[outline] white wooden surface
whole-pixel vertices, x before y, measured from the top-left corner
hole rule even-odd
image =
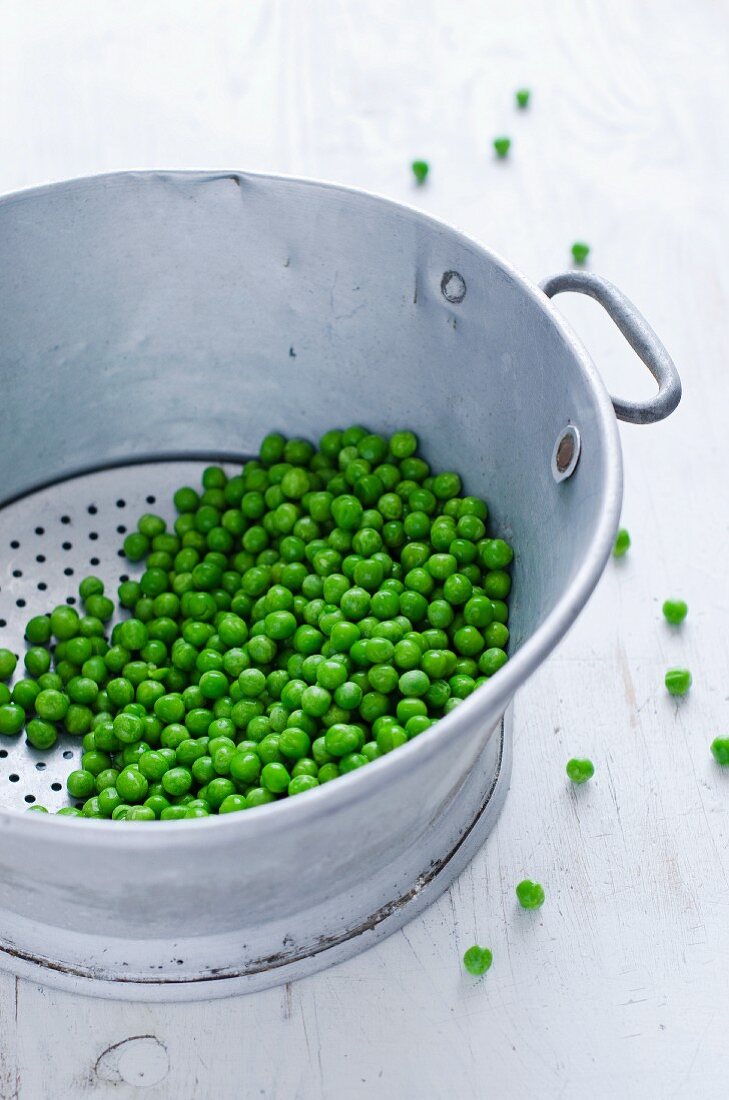
[[[623,430],[626,464],[625,520],[635,541],[628,559],[612,566],[569,640],[517,698],[514,784],[496,832],[450,893],[418,920],[366,955],[295,986],[211,1005],[141,1006],[70,997],[0,975],[0,1097],[29,1100],[83,1097],[217,1098],[604,1097],[726,1097],[729,1068],[726,1015],[729,992],[729,777],[713,764],[708,747],[713,736],[729,733],[727,543],[729,279],[727,204],[729,100],[729,8],[718,0],[463,2],[211,0],[120,4],[99,0],[5,0],[0,9],[0,190],[112,168],[215,166],[311,174],[361,186],[422,205],[494,247],[535,279],[566,266],[574,238],[591,242],[593,268],[613,279],[639,304],[671,350],[684,376],[685,400],[669,424]],[[616,390],[647,395],[651,382],[592,302],[559,300]],[[547,903],[536,915],[517,911],[512,885],[527,874],[546,884]],[[482,981],[462,974],[459,955],[475,940],[492,946],[495,965]],[[661,688],[664,668],[676,662],[692,667],[696,686],[678,705]],[[597,778],[584,790],[569,789],[563,763],[574,752],[594,758]],[[679,632],[661,623],[659,602],[670,593],[687,598],[691,615]],[[432,161],[432,179],[421,192],[411,188],[407,163],[418,155]],[[508,163],[493,162],[489,140],[504,131],[515,143]],[[512,91],[523,83],[533,88],[533,106],[522,114],[513,110]]]

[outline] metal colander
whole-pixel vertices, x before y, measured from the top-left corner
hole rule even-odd
[[[492,253],[431,218],[366,194],[312,182],[236,173],[147,173],[95,177],[13,195],[0,201],[0,435],[3,477],[0,487],[0,642],[23,654],[23,626],[30,616],[76,598],[78,581],[92,571],[113,595],[120,578],[136,571],[119,552],[126,528],[150,507],[172,521],[171,494],[182,483],[197,483],[203,465],[253,454],[267,430],[312,438],[355,417],[376,432],[413,428],[433,466],[462,472],[466,490],[489,500],[493,525],[516,545],[509,664],[447,716],[400,749],[313,792],[254,810],[193,821],[130,824],[20,812],[36,800],[52,810],[65,803],[65,778],[78,759],[79,743],[66,737],[50,752],[37,752],[21,736],[0,738],[0,964],[32,979],[116,997],[195,998],[251,990],[295,978],[354,953],[401,925],[446,888],[485,839],[506,793],[510,762],[509,707],[512,697],[570,626],[597,582],[612,547],[621,505],[621,461],[615,415],[642,423],[668,415],[681,395],[675,368],[649,326],[614,287],[590,273],[559,275],[537,289]],[[611,402],[590,359],[548,298],[566,289],[597,297],[659,382],[658,396],[642,404]]]

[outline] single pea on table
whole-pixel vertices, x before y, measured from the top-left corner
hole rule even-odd
[[[474,976],[480,976],[490,969],[493,961],[493,954],[489,948],[473,945],[464,953],[463,960],[463,964],[468,973]]]
[[[588,759],[572,758],[567,762],[566,769],[566,773],[571,782],[577,785],[584,784],[592,778],[595,770],[592,761]]]
[[[631,545],[631,540],[629,532],[625,528],[621,528],[618,532],[615,541],[613,551],[613,556],[617,558],[623,557],[627,552]]]
[[[429,165],[427,161],[421,160],[414,160],[411,165],[411,169],[417,185],[422,186],[425,182],[429,173]]]
[[[718,737],[711,743],[711,751],[717,763],[724,767],[729,766],[729,738],[724,738]]]
[[[687,694],[692,684],[692,675],[689,670],[682,668],[672,668],[667,671],[665,675],[665,686],[670,695],[678,697],[683,696]]]
[[[575,241],[571,247],[571,251],[573,259],[576,264],[581,265],[585,263],[589,255],[591,250],[589,245],[582,241]]]
[[[517,884],[515,891],[518,901],[522,908],[529,910],[540,908],[543,904],[545,900],[545,893],[541,884],[533,882],[532,880],[526,879]]]
[[[680,625],[686,618],[688,611],[688,606],[684,600],[678,600],[670,599],[663,602],[662,611],[667,622],[673,625]]]

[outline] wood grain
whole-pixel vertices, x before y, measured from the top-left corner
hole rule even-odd
[[[506,808],[493,836],[447,896],[390,940],[355,960],[291,987],[211,1005],[141,1006],[76,998],[0,976],[0,1097],[30,1100],[96,1096],[169,1098],[525,1098],[726,1097],[729,891],[729,778],[712,763],[708,743],[728,728],[727,539],[729,264],[726,260],[729,96],[729,7],[714,0],[519,2],[329,4],[321,0],[120,5],[103,0],[5,0],[0,48],[0,190],[112,168],[216,166],[294,172],[355,184],[424,207],[494,247],[536,280],[567,265],[574,238],[592,243],[591,264],[632,296],[670,348],[684,378],[685,399],[670,423],[623,430],[626,471],[625,518],[634,546],[624,562],[611,564],[595,597],[565,644],[517,698],[514,778]],[[559,301],[616,392],[645,397],[651,381],[593,302]],[[494,949],[494,969],[478,982],[462,974],[458,956],[475,940]],[[544,882],[548,901],[538,913],[517,912],[513,884],[526,875]],[[661,689],[664,669],[677,662],[694,669],[691,697],[675,702]],[[563,763],[574,752],[591,756],[598,771],[586,789],[569,789]],[[690,616],[678,632],[661,622],[660,603],[669,594],[687,598]],[[414,156],[432,161],[430,183],[416,191],[407,172]],[[489,142],[499,132],[513,136],[510,160],[495,164]],[[529,111],[516,113],[512,90],[524,84],[534,89]]]

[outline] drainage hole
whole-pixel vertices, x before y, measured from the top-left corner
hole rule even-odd
[[[17,540],[12,540],[10,543],[10,547],[13,549],[18,549],[20,546],[20,542]]]
[[[72,543],[68,542],[64,542],[62,545],[62,549],[66,551],[68,551],[72,549]]]
[[[45,555],[41,554],[37,554],[39,555],[36,555],[36,561],[39,563],[45,563],[46,559]]]
[[[37,589],[41,591],[45,591],[47,588],[47,583],[42,581],[37,583]]]
[[[87,510],[89,514],[93,515],[97,514],[98,510],[97,506],[93,504],[92,504],[88,506]]]
[[[70,524],[71,521],[70,516],[66,515],[62,515],[60,518],[60,522],[65,525]]]
[[[62,790],[62,786],[59,782],[55,782],[51,784],[51,790],[56,791],[56,792]]]
[[[116,504],[117,508],[124,508],[126,505],[126,501],[123,499],[117,499]]]
[[[18,569],[14,569],[12,572],[13,577],[17,578],[22,577],[22,570]]]
[[[118,534],[125,534],[127,531],[127,527],[124,525],[118,525],[116,529]]]
[[[19,775],[18,775],[14,773],[9,775],[9,781],[14,783],[19,781]]]
[[[90,565],[94,566],[98,566],[99,564],[99,560],[97,557],[93,557],[88,561],[90,561]]]
[[[73,575],[74,571],[72,567],[66,567],[64,570],[64,575],[69,576]]]
[[[45,532],[43,527],[41,526],[35,528],[35,534],[39,536],[42,536]]]
[[[150,495],[146,497],[146,502],[151,505],[155,503],[156,503],[156,498],[154,495]]]
[[[129,577],[127,574],[123,574],[119,576],[119,581],[122,583],[129,581]]]
[[[6,758],[8,755],[8,751],[4,749],[0,749],[0,758]]]
[[[38,771],[42,771],[46,769],[47,764],[43,761],[38,761],[35,766]]]
[[[16,606],[19,607],[25,607],[26,603],[25,599],[19,597],[16,601]]]
[[[92,532],[89,532],[89,539],[93,541],[98,539],[98,533],[94,531],[90,531]]]
[[[63,751],[62,755],[64,759],[70,759],[74,756],[72,751],[67,749]]]
[[[35,796],[31,794],[27,794],[24,798],[25,803],[33,803],[36,801]]]
[[[0,628],[5,628],[7,624],[6,620],[2,618],[0,618]],[[7,755],[7,753],[4,754]]]
[[[70,596],[66,598],[66,603],[69,605],[73,605],[76,603],[76,599],[74,596]]]

